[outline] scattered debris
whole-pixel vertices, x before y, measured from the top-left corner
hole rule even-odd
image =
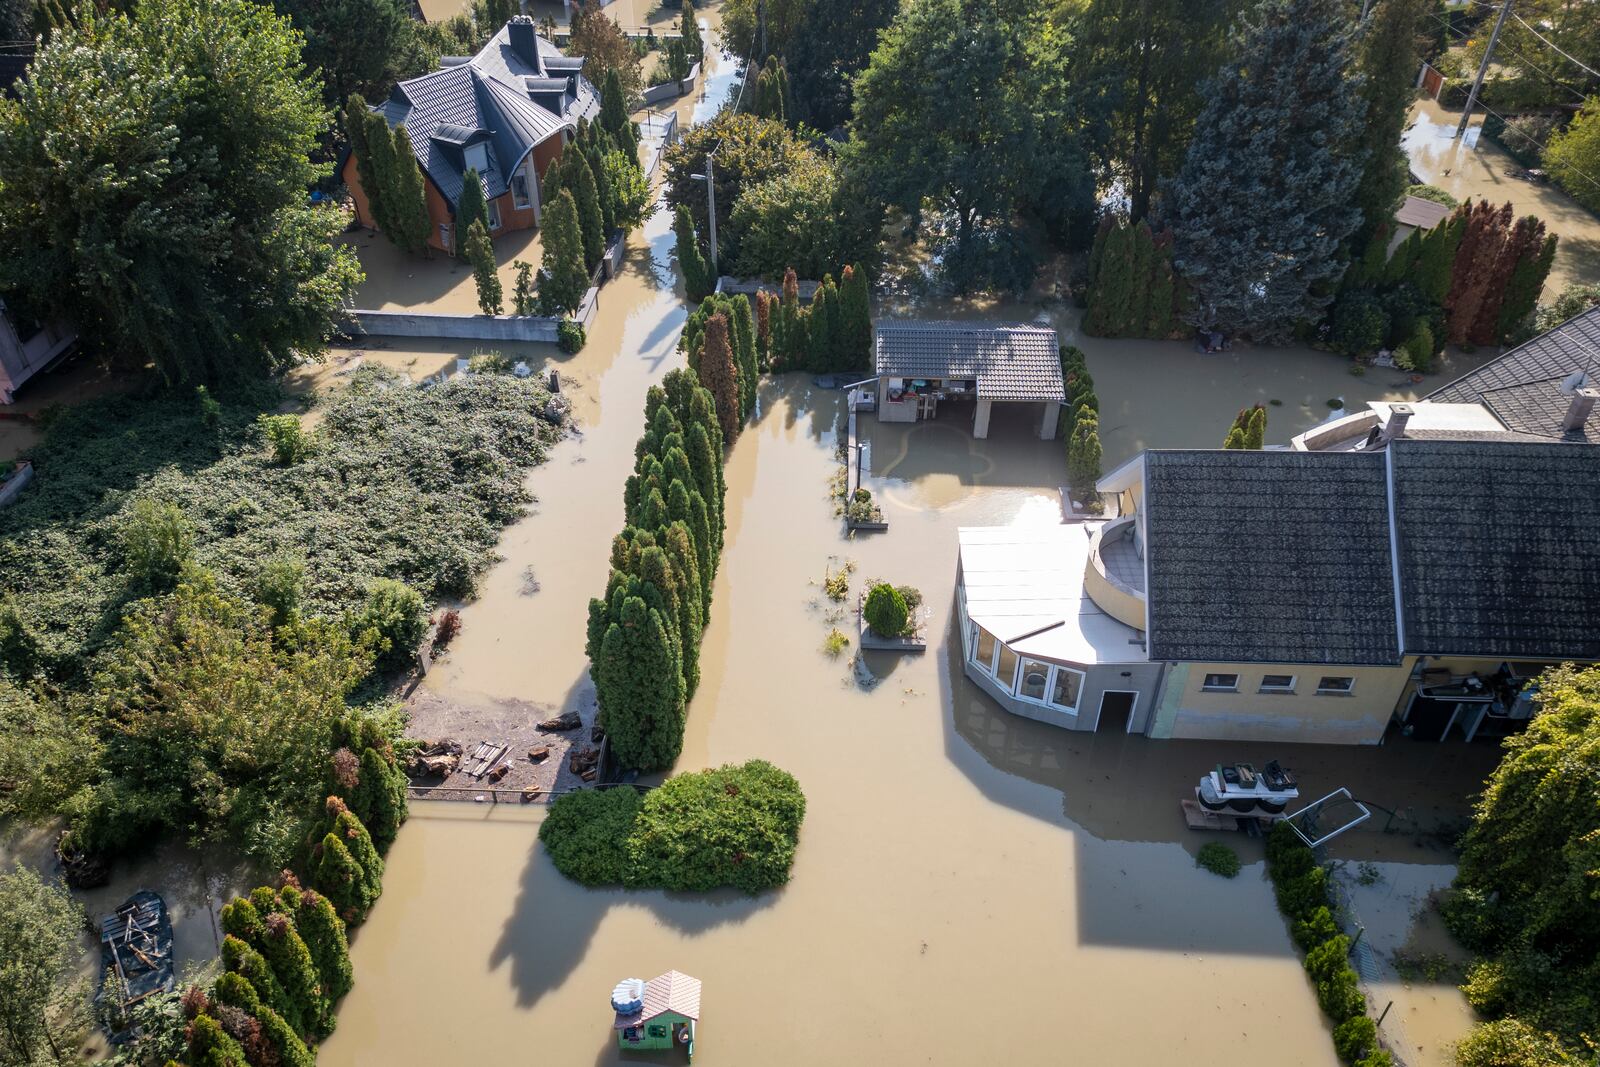
[[[471,778],[482,779],[507,753],[510,747],[503,743],[485,741],[479,743],[470,755],[463,760],[465,773]]]
[[[460,766],[463,749],[459,742],[447,738],[425,741],[411,758],[406,768],[408,774],[413,778],[444,777],[452,773]]]
[[[582,726],[581,716],[575,711],[567,711],[556,717],[544,720],[537,724],[540,730],[556,732],[563,732],[577,729]]]
[[[542,794],[542,790],[538,788],[527,788],[522,791],[521,797],[522,803],[530,803],[537,800]]]
[[[528,757],[531,762],[538,763],[543,762],[550,754],[550,750],[549,746],[541,746],[529,750]]]

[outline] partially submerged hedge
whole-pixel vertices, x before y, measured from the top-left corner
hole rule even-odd
[[[763,760],[752,760],[742,764],[675,776],[643,796],[629,787],[582,791],[561,797],[553,805],[538,834],[560,872],[586,885],[701,891],[731,886],[753,894],[788,882],[806,804],[795,777]]]
[[[1366,1016],[1366,1002],[1357,975],[1348,962],[1351,940],[1340,932],[1333,917],[1327,885],[1327,870],[1316,863],[1313,853],[1286,822],[1279,822],[1269,834],[1266,851],[1268,870],[1280,909],[1291,922],[1294,939],[1306,953],[1304,965],[1314,984],[1319,1005],[1334,1024],[1333,1040],[1340,1059],[1357,1067],[1393,1067],[1390,1054],[1378,1046],[1375,1024]]]

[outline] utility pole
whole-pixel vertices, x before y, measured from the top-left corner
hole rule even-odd
[[[704,174],[690,174],[691,178],[706,182],[708,201],[710,267],[713,275],[713,283],[719,275],[716,230],[716,207],[714,177],[714,155],[717,148],[713,148],[706,157]]]
[[[713,284],[720,275],[718,264],[717,221],[714,169],[714,151],[706,156],[706,181],[708,197],[708,204],[710,264],[712,268]]]
[[[1455,133],[1455,138],[1460,138],[1466,131],[1483,83],[1492,60],[1495,48],[1505,22],[1510,12],[1513,0],[1503,0],[1501,7],[1489,39],[1484,55],[1468,97],[1462,116]]]

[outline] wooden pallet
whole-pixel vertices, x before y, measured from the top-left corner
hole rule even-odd
[[[471,778],[480,779],[489,773],[505,756],[509,749],[508,744],[495,742],[480,742],[462,762],[461,769]]]

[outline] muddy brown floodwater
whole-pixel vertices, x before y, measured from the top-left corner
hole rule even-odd
[[[1007,715],[964,680],[951,627],[956,531],[962,525],[1059,520],[1060,445],[1035,440],[1032,413],[996,414],[989,441],[974,441],[961,425],[880,426],[868,419],[874,489],[892,525],[887,535],[848,540],[828,498],[843,398],[791,375],[762,383],[759,413],[728,457],[728,533],[680,770],[764,756],[798,775],[809,804],[792,883],[762,897],[587,891],[558,875],[536,843],[543,808],[418,802],[388,859],[384,898],[353,943],[357,982],[319,1059],[328,1067],[406,1063],[531,1062],[578,1066],[619,1062],[606,999],[617,980],[677,968],[704,980],[701,1062],[727,1064],[1120,1062],[1154,1067],[1199,1058],[1333,1067],[1328,1033],[1264,878],[1259,842],[1232,838],[1248,865],[1232,882],[1195,868],[1194,854],[1206,838],[1184,829],[1177,800],[1216,761],[1284,759],[1313,792],[1343,786],[1401,812],[1402,834],[1350,833],[1336,854],[1447,881],[1450,857],[1431,832],[1452,825],[1495,756],[1490,748],[1406,743],[1368,749],[1214,744],[1075,734]],[[670,220],[658,213],[631,243],[625,275],[607,287],[587,348],[560,362],[582,431],[529,476],[538,510],[506,532],[480,600],[464,609],[462,637],[425,684],[449,700],[515,699],[573,707],[591,699],[582,647],[586,600],[602,585],[647,386],[680,362],[673,345],[685,314],[672,274]],[[1391,382],[1350,378],[1336,358],[1294,350],[1191,357],[1186,346],[1088,343],[1102,402],[1126,424],[1108,434],[1108,465],[1145,445],[1212,445],[1240,404],[1277,396],[1272,437],[1281,440],[1327,416],[1326,398],[1392,395]],[[855,562],[855,589],[869,574],[920,587],[932,612],[934,640],[925,656],[826,656],[821,645],[832,624],[854,634],[820,590],[825,568]],[[1456,1016],[1426,1033],[1447,1041],[1465,1024]]]
[[[1544,292],[1547,299],[1573,283],[1593,284],[1600,281],[1600,219],[1567,196],[1560,188],[1548,183],[1533,183],[1513,176],[1522,171],[1522,165],[1485,137],[1470,149],[1453,136],[1461,114],[1444,109],[1434,101],[1422,100],[1414,106],[1404,140],[1412,171],[1424,182],[1439,186],[1461,201],[1470,198],[1487,199],[1496,205],[1510,201],[1517,215],[1534,214],[1544,221],[1549,231],[1561,237]]]

